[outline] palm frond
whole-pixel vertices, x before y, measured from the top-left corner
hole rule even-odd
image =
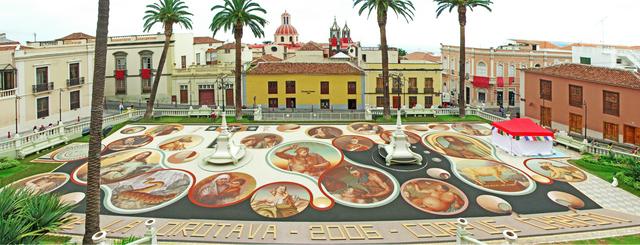
[[[163,26],[177,24],[186,29],[192,29],[192,21],[190,16],[194,15],[188,11],[188,7],[183,0],[158,0],[158,2],[153,4],[147,5],[147,9],[143,18],[144,22],[142,31],[147,32],[157,24],[162,24]]]
[[[263,29],[267,22],[262,16],[268,12],[260,6],[260,5],[252,0],[225,0],[223,4],[213,6],[211,10],[215,13],[210,25],[210,28],[214,36],[220,31],[228,32],[229,31],[235,33],[235,28],[238,24],[249,27],[253,34],[255,36],[260,38],[265,36]]]

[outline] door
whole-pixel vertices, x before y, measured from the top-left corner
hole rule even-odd
[[[323,109],[330,109],[330,101],[327,99],[321,99],[320,102],[320,108]]]
[[[398,96],[393,96],[393,108],[399,109],[398,108],[400,107],[400,97]]]
[[[497,91],[497,97],[496,95],[497,105],[499,106],[503,105],[503,95],[504,95],[503,91]]]
[[[235,104],[234,96],[234,92],[233,89],[227,89],[226,92],[226,97],[225,102],[227,106],[234,106]]]
[[[410,96],[409,99],[409,108],[414,108],[416,106],[417,102],[417,97],[415,96]]]
[[[603,138],[606,139],[613,141],[618,142],[618,125],[613,123],[604,122],[603,131]]]
[[[551,108],[547,107],[542,107],[541,105],[540,116],[540,124],[543,126],[547,127],[551,127],[551,120],[552,122],[551,115]]]
[[[582,124],[583,126],[582,116],[577,114],[570,113],[569,116],[569,120],[570,132],[576,133],[578,134],[582,134]]]
[[[351,110],[356,110],[357,108],[357,100],[355,99],[348,99],[348,109]]]
[[[203,89],[199,90],[199,105],[207,105],[209,106],[214,105],[215,98],[213,89]]]
[[[296,99],[294,98],[287,98],[286,101],[286,107],[289,108],[296,108]]]
[[[180,93],[180,103],[183,104],[187,104],[188,102],[188,91],[186,90],[182,90],[181,88]]]
[[[276,98],[269,98],[268,102],[269,104],[269,108],[278,108],[278,99]]]
[[[465,89],[465,102],[466,104],[470,104],[470,89],[471,88],[467,87]]]
[[[640,128],[626,125],[624,127],[624,143],[634,144],[636,145],[640,145]]]

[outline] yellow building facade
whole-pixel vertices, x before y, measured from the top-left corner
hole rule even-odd
[[[413,108],[419,105],[427,108],[433,106],[438,106],[442,105],[444,96],[446,102],[448,98],[448,92],[442,83],[442,67],[440,63],[419,62],[407,63],[389,63],[389,73],[392,78],[389,79],[390,105],[392,108],[396,108],[400,105],[407,108]],[[365,104],[374,107],[384,107],[384,88],[382,80],[382,67],[380,63],[366,63],[361,65],[366,75]],[[400,81],[400,87],[399,85],[397,81]]]
[[[245,100],[247,104],[260,105],[273,110],[288,108],[334,110],[360,110],[364,108],[364,74],[362,70],[350,63],[304,63],[282,62],[266,62],[258,64],[247,72],[245,83]]]

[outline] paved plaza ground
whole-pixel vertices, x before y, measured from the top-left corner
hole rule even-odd
[[[515,157],[493,146],[490,138],[491,126],[487,124],[414,124],[403,126],[413,151],[422,155],[422,165],[386,165],[378,146],[389,142],[389,136],[396,126],[362,122],[345,125],[250,125],[232,124],[232,141],[246,146],[248,154],[236,164],[213,165],[205,159],[213,153],[220,130],[219,126],[170,124],[156,125],[128,125],[105,139],[101,173],[103,227],[116,237],[144,234],[142,221],[147,218],[158,218],[160,239],[178,241],[293,243],[354,242],[362,243],[443,242],[455,240],[455,218],[469,218],[469,231],[478,239],[502,239],[501,232],[508,229],[531,242],[538,237],[557,237],[558,241],[571,239],[558,236],[570,233],[613,230],[639,226],[640,199],[569,164],[566,160],[579,157],[576,153],[556,147],[552,156]],[[52,162],[66,162],[55,171],[18,180],[12,185],[29,187],[41,192],[56,192],[64,195],[65,200],[78,203],[76,226],[69,226],[68,234],[81,234],[87,173],[86,156],[87,144],[74,143],[33,160],[45,164]]]

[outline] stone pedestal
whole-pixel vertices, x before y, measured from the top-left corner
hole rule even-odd
[[[389,166],[395,164],[413,164],[422,165],[422,161],[423,159],[421,155],[412,151],[411,149],[411,145],[408,140],[408,136],[404,132],[402,129],[401,118],[401,112],[399,109],[397,112],[397,118],[396,129],[391,136],[390,144],[379,145],[379,151],[381,156],[385,158],[386,165]]]
[[[231,141],[231,134],[228,130],[226,119],[226,113],[222,111],[222,118],[221,131],[220,135],[216,138],[216,144],[214,147],[214,153],[207,157],[205,161],[208,163],[217,165],[232,164],[237,164],[246,154],[246,150],[244,145],[238,145]]]

